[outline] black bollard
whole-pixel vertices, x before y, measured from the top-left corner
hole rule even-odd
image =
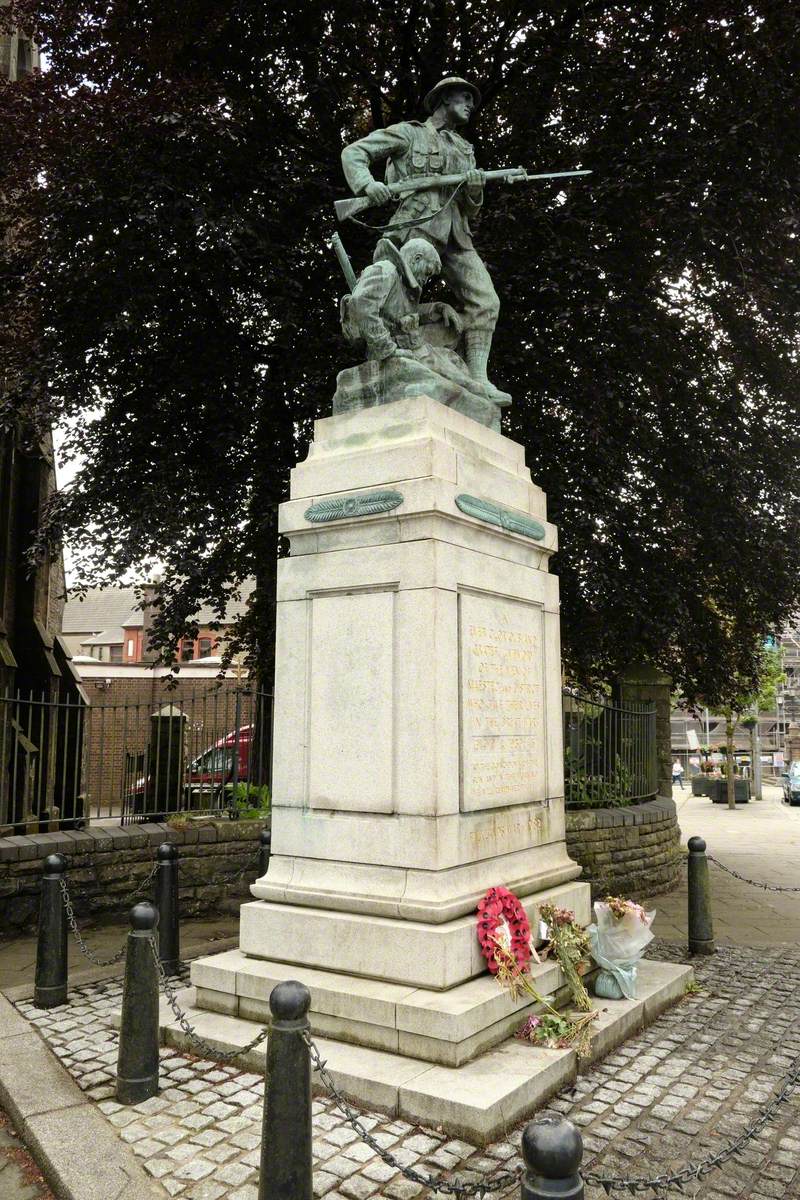
[[[688,949],[690,954],[713,954],[715,950],[711,907],[710,882],[705,839],[695,836],[688,840]]]
[[[61,889],[61,881],[67,866],[66,858],[60,854],[53,854],[44,859],[44,873],[41,886],[35,977],[34,1004],[36,1008],[49,1008],[64,1004],[67,998],[68,980],[67,941],[67,919]]]
[[[263,829],[260,834],[259,866],[258,867],[259,877],[266,875],[269,866],[271,843],[271,831],[268,829]]]
[[[304,985],[296,981],[287,981],[277,985],[269,995],[272,1019],[268,1041],[258,1200],[312,1200],[312,1112],[310,1052],[301,1034],[310,1029],[307,1015],[310,1004],[310,993]]]
[[[158,927],[159,959],[167,975],[176,975],[180,968],[179,891],[179,851],[173,843],[165,842],[158,847],[157,854],[158,862],[155,885],[155,902],[159,917]]]
[[[526,1167],[521,1186],[521,1200],[584,1200],[584,1185],[580,1173],[580,1166],[583,1153],[583,1144],[580,1132],[569,1120],[559,1116],[545,1115],[525,1127],[522,1140],[522,1151]]]
[[[117,1067],[116,1098],[120,1104],[136,1104],[157,1094],[159,1063],[159,1011],[158,970],[150,943],[156,932],[159,912],[150,902],[140,902],[133,907],[130,914],[131,930],[128,934]]]

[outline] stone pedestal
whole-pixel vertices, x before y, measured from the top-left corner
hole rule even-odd
[[[291,541],[291,556],[279,564],[274,743],[272,854],[267,873],[251,887],[256,900],[241,908],[240,948],[192,963],[192,987],[181,1000],[203,1036],[226,1048],[247,1045],[255,1023],[267,1019],[269,993],[282,979],[297,978],[311,991],[310,1021],[342,1089],[358,1101],[485,1141],[574,1077],[576,1055],[507,1041],[532,1007],[529,996],[514,1000],[485,969],[476,937],[476,904],[491,885],[504,884],[521,898],[534,928],[545,900],[573,909],[582,924],[590,920],[590,890],[565,848],[558,580],[547,572],[557,533],[547,521],[544,493],[531,482],[521,446],[428,396],[416,396],[319,421],[308,459],[292,472],[291,499],[281,507],[280,529]],[[644,1000],[607,1003],[597,1023],[597,1054],[606,1053],[633,1025],[680,994],[683,969],[665,967]],[[538,991],[560,1003],[568,998],[559,966],[549,960],[532,971]],[[181,1044],[167,1012],[163,1036]]]
[[[547,569],[557,532],[546,520],[545,496],[531,481],[521,446],[426,396],[413,396],[396,403],[317,421],[310,456],[292,472],[291,499],[281,506],[280,529],[291,541],[291,556],[279,563],[274,742],[272,852],[268,873],[251,888],[258,901],[241,909],[241,952],[246,956],[423,989],[449,991],[485,972],[475,933],[475,905],[490,886],[502,883],[527,901],[534,916],[538,894],[569,884],[581,873],[565,849],[558,585]],[[572,885],[570,899],[588,921],[588,887]]]

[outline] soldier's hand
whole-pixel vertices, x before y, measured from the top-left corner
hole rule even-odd
[[[483,172],[476,169],[472,169],[467,173],[466,180],[466,185],[469,192],[477,197],[478,193],[482,193],[485,183],[485,176]]]
[[[373,181],[365,188],[364,195],[376,206],[385,204],[391,201],[392,194],[386,185],[378,181]]]
[[[441,320],[445,327],[449,327],[459,334],[463,331],[463,322],[459,313],[450,305],[446,303],[441,303],[439,310]]]

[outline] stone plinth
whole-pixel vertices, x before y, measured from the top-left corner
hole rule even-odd
[[[291,556],[279,565],[273,785],[273,848],[269,873],[251,889],[260,902],[242,910],[241,947],[244,954],[427,987],[448,989],[481,973],[471,914],[488,887],[500,881],[523,897],[571,881],[581,872],[565,852],[557,579],[546,571],[557,533],[546,521],[545,498],[530,478],[521,446],[426,396],[416,396],[393,404],[318,421],[309,458],[292,472],[291,499],[281,507],[280,528],[291,542]]]
[[[274,742],[272,854],[268,872],[251,887],[256,900],[241,907],[240,949],[194,962],[188,1004],[198,1031],[227,1048],[244,1047],[268,1014],[268,994],[282,979],[299,978],[311,991],[310,1019],[341,1089],[361,1102],[485,1141],[574,1076],[575,1054],[525,1046],[508,1039],[532,1008],[529,995],[512,999],[485,970],[476,935],[476,904],[491,885],[504,884],[520,897],[535,930],[543,902],[571,908],[583,925],[590,921],[590,891],[565,846],[558,586],[547,565],[557,543],[542,493],[531,481],[521,446],[428,396],[412,397],[318,421],[309,457],[292,472],[291,499],[281,507],[280,528],[291,542],[291,556],[279,564]],[[665,966],[634,1002],[603,1002],[595,1043],[600,1054],[681,993],[686,969]],[[549,960],[532,971],[538,991],[559,1004],[568,998],[561,969]],[[166,1014],[164,1035],[181,1043]]]
[[[292,472],[291,499],[281,506],[280,529],[290,540],[291,556],[279,563],[273,779],[272,855],[268,873],[251,887],[256,900],[241,907],[240,955],[260,962],[258,995],[245,995],[252,977],[230,961],[216,964],[211,988],[200,964],[195,969],[200,1000],[222,1011],[258,1009],[268,985],[303,968],[328,981],[337,999],[337,1035],[345,1040],[409,1051],[438,1062],[458,1063],[508,1034],[513,1008],[498,1017],[495,1004],[475,1001],[473,980],[495,995],[476,941],[475,905],[490,886],[502,883],[521,897],[536,928],[539,903],[552,898],[589,920],[589,890],[565,847],[558,586],[546,567],[557,542],[541,490],[532,483],[521,446],[428,396],[415,397],[318,421],[309,457]],[[360,1016],[366,979],[371,987],[444,996],[422,1004],[436,1028],[452,1025],[450,1037],[397,1023],[387,1006],[378,1020]],[[450,1020],[456,1012],[471,1014],[465,1025]]]

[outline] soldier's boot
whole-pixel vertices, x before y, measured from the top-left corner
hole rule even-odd
[[[510,394],[506,393],[495,387],[488,378],[487,369],[493,334],[492,329],[472,328],[465,331],[464,335],[466,363],[470,374],[474,380],[481,383],[489,399],[501,407],[509,406],[513,402]]]

